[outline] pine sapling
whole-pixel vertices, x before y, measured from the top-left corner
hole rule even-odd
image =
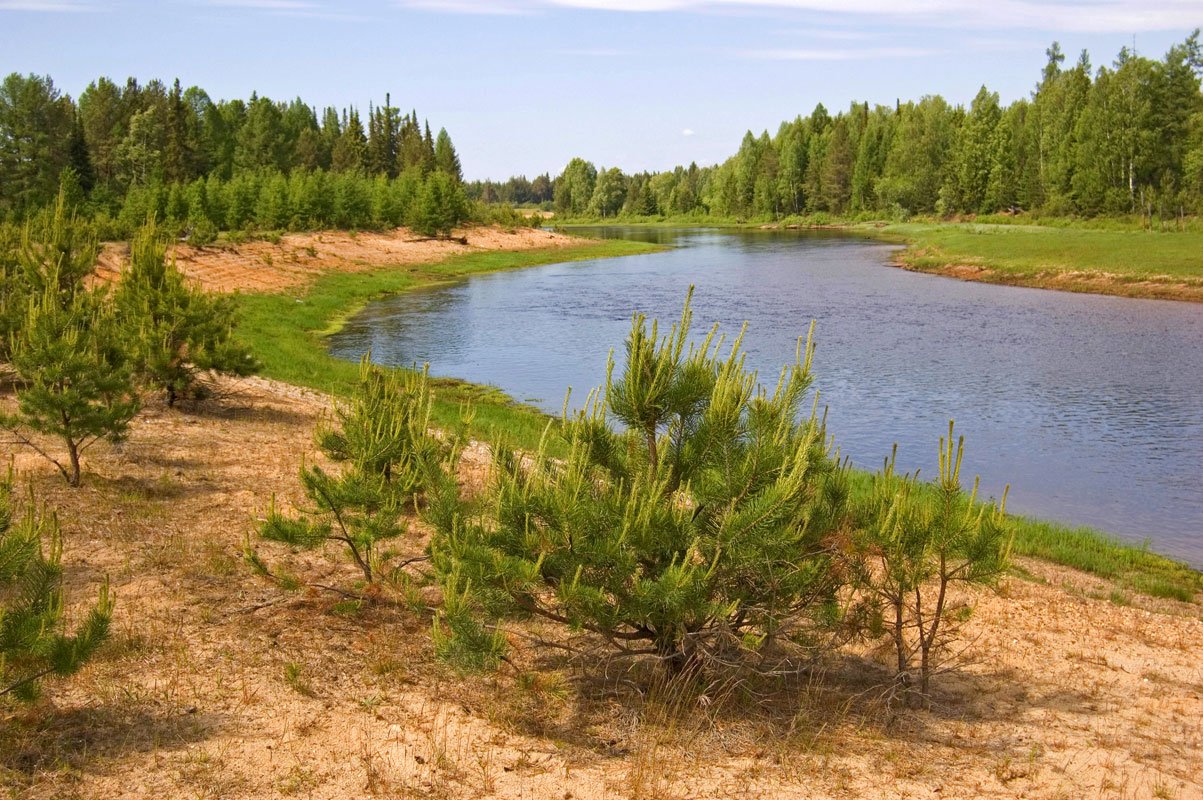
[[[687,302],[681,321],[664,337],[640,315],[633,318],[622,375],[616,378],[612,358],[606,387],[560,424],[568,455],[552,459],[545,442],[536,453],[520,458],[503,445],[494,448],[495,480],[481,511],[465,504],[458,509],[442,494],[427,517],[437,531],[430,550],[446,596],[456,598],[439,638],[441,651],[463,661],[473,645],[492,647],[486,626],[508,618],[539,617],[573,631],[586,631],[601,650],[625,657],[651,656],[674,672],[699,664],[755,663],[817,653],[830,643],[842,620],[838,576],[831,571],[833,538],[845,519],[845,473],[829,455],[822,422],[801,407],[811,381],[812,341],[800,341],[795,363],[784,366],[775,391],[759,386],[756,374],[745,369],[738,338],[724,357],[714,330],[698,344],[688,345],[691,313]],[[469,611],[477,616],[476,628],[462,619]],[[622,428],[611,424],[606,414],[613,412]],[[496,660],[487,652],[478,663]]]
[[[63,677],[73,674],[87,662],[107,636],[113,605],[107,582],[101,587],[97,601],[71,635],[63,631],[64,600],[62,592],[61,569],[62,538],[57,518],[53,513],[37,512],[32,493],[20,518],[15,519],[12,470],[0,484],[0,699],[11,697],[26,701],[37,699],[40,680],[51,675]]]
[[[455,441],[442,441],[430,431],[431,395],[427,373],[384,369],[370,365],[366,356],[362,361],[359,381],[350,400],[336,409],[332,419],[318,426],[315,437],[320,450],[341,467],[336,473],[315,465],[300,468],[301,486],[309,504],[294,517],[281,512],[273,499],[258,530],[260,538],[310,550],[334,541],[344,545],[367,586],[377,582],[385,565],[398,569],[406,564],[390,564],[391,556],[383,547],[406,532],[405,510],[408,504],[416,509],[422,490],[446,473],[453,474],[458,448]],[[271,570],[247,541],[246,558],[256,571],[289,586],[297,586],[297,580]]]
[[[97,441],[121,442],[126,435],[129,423],[140,407],[110,309],[95,292],[81,292],[65,298],[53,283],[31,300],[23,327],[12,356],[12,365],[17,375],[17,413],[0,416],[0,424],[14,433],[20,443],[25,444],[53,463],[71,487],[80,486],[82,454]],[[53,455],[30,436],[32,432],[58,438],[66,452],[64,456]]]
[[[186,394],[199,395],[198,380],[203,373],[222,373],[242,376],[252,374],[258,366],[248,350],[234,335],[236,309],[232,297],[205,292],[189,282],[168,257],[153,221],[142,229],[132,244],[130,267],[115,292],[114,303],[120,315],[136,372],[141,381],[165,392],[169,407]]]
[[[955,584],[993,585],[1006,569],[1013,534],[1005,513],[1006,491],[999,505],[977,502],[978,480],[969,494],[964,493],[959,478],[963,454],[963,436],[953,444],[953,425],[950,421],[948,439],[940,438],[939,479],[933,485],[920,484],[915,475],[895,473],[893,455],[874,477],[870,499],[862,509],[856,536],[859,556],[853,566],[860,586],[880,609],[895,652],[897,681],[912,701],[928,702],[931,678],[945,663],[945,652],[971,611],[969,604],[950,595]]]

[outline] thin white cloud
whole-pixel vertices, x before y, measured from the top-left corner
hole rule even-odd
[[[425,11],[456,14],[493,15],[520,15],[532,13],[535,2],[522,3],[518,2],[494,2],[490,0],[399,0],[398,6]]]
[[[96,10],[95,6],[85,2],[72,2],[68,0],[0,0],[0,11],[54,12],[83,12]]]
[[[292,11],[313,10],[318,7],[313,3],[302,0],[208,0],[209,5],[218,6],[277,11]]]
[[[583,48],[579,49],[566,49],[557,51],[558,55],[569,56],[596,57],[621,57],[630,55],[629,51],[605,48]]]
[[[738,54],[745,58],[790,61],[836,61],[910,58],[931,56],[940,54],[945,51],[922,48],[885,47],[881,48],[808,48],[786,49],[763,49],[742,51]]]
[[[695,131],[689,128],[685,128],[687,129],[682,130],[681,135],[686,137],[690,137],[695,135]]]
[[[1102,33],[1183,30],[1203,25],[1203,3],[1198,0],[1041,0],[912,0],[500,0],[496,2],[489,0],[396,0],[400,5],[453,13],[494,14],[528,13],[547,8],[578,9],[618,12],[719,11],[760,9],[770,11],[823,13],[837,20],[872,20],[875,24],[906,23],[936,27],[983,29],[1026,29]],[[842,32],[832,31],[829,38],[841,38]],[[855,33],[849,31],[848,40],[855,38]]]

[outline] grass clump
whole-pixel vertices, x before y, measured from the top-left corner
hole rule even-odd
[[[1068,526],[1027,518],[1018,518],[1016,523],[1013,550],[1015,555],[1030,557],[1063,565],[1112,581],[1124,588],[1148,595],[1193,603],[1197,594],[1203,591],[1203,574],[1186,564],[1151,551],[1147,544],[1137,546],[1089,528]]]

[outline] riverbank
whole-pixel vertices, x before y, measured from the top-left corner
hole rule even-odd
[[[270,797],[421,797],[728,798],[1064,797],[1187,798],[1203,792],[1197,765],[1203,757],[1203,696],[1198,657],[1203,648],[1200,605],[1126,592],[1111,581],[1022,556],[997,592],[973,592],[974,613],[959,670],[940,677],[933,711],[888,708],[878,684],[888,677],[882,652],[850,647],[805,682],[752,698],[725,691],[689,705],[629,689],[589,667],[574,666],[513,636],[515,667],[489,676],[460,676],[434,658],[427,611],[405,603],[349,604],[329,591],[285,592],[255,576],[241,561],[242,541],[273,495],[283,504],[303,501],[295,474],[301,463],[326,464],[313,446],[312,427],[330,409],[331,397],[274,380],[221,380],[215,397],[195,407],[171,410],[155,402],[133,423],[129,440],[118,450],[102,444],[90,451],[84,488],[72,491],[39,457],[4,443],[0,449],[64,520],[66,594],[73,601],[89,598],[106,574],[117,600],[112,640],[80,675],[49,686],[48,698],[37,710],[0,713],[0,787],[23,798]],[[351,584],[357,570],[335,550],[303,552],[264,542],[263,555],[307,583]],[[429,533],[411,517],[409,533],[394,544],[400,559],[421,555]],[[462,481],[479,487],[488,464],[485,448],[476,444],[466,454]]]
[[[487,273],[565,261],[622,256],[654,251],[661,246],[621,239],[595,240],[564,237],[568,241],[553,248],[511,252],[464,253],[420,266],[325,272],[307,285],[280,292],[240,295],[240,332],[263,365],[263,377],[335,395],[346,395],[358,375],[357,364],[330,357],[325,337],[338,330],[343,321],[371,301],[389,294],[422,289]],[[1190,601],[1203,587],[1203,575],[1174,560],[1091,529],[1017,518],[1016,552],[1081,570],[1116,584],[1117,600],[1134,593]],[[470,404],[475,414],[470,429],[473,436],[485,442],[502,436],[516,447],[533,451],[538,445],[551,418],[530,405],[516,403],[498,389],[435,376],[434,422],[445,427],[459,423],[465,404]]]
[[[908,245],[893,264],[902,268],[967,280],[1045,289],[1196,302],[1203,302],[1203,233],[1101,230],[1035,226],[964,223],[903,223],[880,226],[850,225],[849,231],[903,241]]]
[[[1203,302],[1203,233],[1194,222],[1184,231],[1148,231],[1131,222],[1101,221],[1056,224],[1025,224],[1018,220],[890,222],[844,221],[823,215],[771,223],[751,223],[732,220],[624,220],[611,223],[651,228],[710,227],[749,230],[836,230],[906,245],[890,266],[965,280],[1036,288],[1141,298]],[[575,221],[562,224],[565,230],[602,224]]]
[[[91,597],[106,574],[118,599],[113,639],[81,674],[50,686],[47,704],[32,712],[0,713],[0,787],[27,798],[263,797],[539,797],[608,798],[1063,797],[1186,798],[1203,791],[1195,766],[1203,757],[1202,588],[1199,575],[1167,559],[1090,533],[1024,522],[1017,533],[1015,569],[996,592],[973,592],[974,615],[959,670],[940,677],[933,711],[889,708],[880,689],[888,674],[883,653],[851,646],[802,683],[762,695],[708,694],[689,704],[628,688],[624,682],[513,637],[514,667],[486,677],[458,675],[434,658],[426,603],[437,604],[437,591],[421,589],[420,602],[349,603],[328,591],[284,592],[252,574],[241,561],[243,540],[273,495],[284,505],[303,501],[296,475],[301,463],[324,465],[311,431],[355,376],[355,366],[328,356],[322,335],[371,298],[495,270],[645,250],[628,242],[582,242],[554,251],[464,254],[427,264],[327,273],[281,292],[240,295],[244,331],[270,377],[218,381],[211,399],[172,410],[156,402],[134,421],[126,444],[89,450],[85,487],[71,491],[39,457],[5,442],[0,449],[64,520],[66,595],[72,602]],[[475,397],[478,430],[529,447],[548,419],[483,388],[448,381],[439,384],[439,414],[452,421],[466,397]],[[263,542],[262,554],[306,583],[349,585],[357,572],[336,550],[305,552]],[[479,441],[466,452],[461,480],[471,491],[486,479],[488,447]],[[395,543],[400,560],[423,554],[429,531],[411,517],[410,532]],[[1047,559],[1075,562],[1090,572],[1058,566]]]

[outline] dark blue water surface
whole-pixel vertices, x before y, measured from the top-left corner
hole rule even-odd
[[[818,321],[815,373],[835,443],[859,466],[874,469],[897,441],[900,467],[935,476],[938,440],[952,417],[967,441],[963,480],[980,473],[985,494],[997,496],[1010,483],[1009,510],[1044,518],[1091,525],[1203,566],[1203,307],[1195,304],[1118,298],[977,284],[888,268],[893,247],[862,239],[802,232],[653,231],[610,227],[590,234],[670,241],[677,249],[645,255],[559,264],[476,277],[460,284],[402,295],[371,304],[330,341],[334,355],[352,360],[369,350],[379,363],[407,365],[429,361],[432,373],[496,385],[514,397],[558,414],[568,385],[578,401],[604,380],[607,354],[612,346],[619,356],[633,311],[675,322],[690,284],[694,284],[695,334],[717,321],[732,336],[746,319],[748,362],[771,384],[814,318]]]

